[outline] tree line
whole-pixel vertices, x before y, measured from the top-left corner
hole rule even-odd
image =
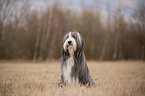
[[[34,10],[30,10],[30,3],[25,3],[19,8],[15,7],[15,3],[10,0],[1,0],[0,3],[0,59],[11,59],[9,60],[21,59],[37,61],[53,59],[59,59],[61,55],[62,43],[63,37],[67,32],[72,31],[78,31],[83,37],[85,41],[84,49],[87,60],[145,60],[145,6],[140,6],[138,10],[134,15],[134,18],[136,18],[136,22],[129,20],[125,20],[125,18],[119,9],[117,10],[115,14],[106,16],[106,20],[102,20],[102,15],[101,11],[95,11],[85,9],[80,13],[76,13],[69,9],[65,9],[61,7],[62,6],[56,3],[50,6],[43,12],[38,11]]]

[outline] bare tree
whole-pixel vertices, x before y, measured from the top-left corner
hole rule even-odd
[[[145,5],[143,0],[139,3],[137,12],[135,14],[137,18],[138,22],[137,26],[136,24],[135,27],[139,37],[139,41],[140,41],[142,47],[141,48],[141,59],[144,60],[145,60]]]
[[[110,33],[112,29],[111,30],[112,26],[112,22],[110,14],[111,10],[110,12],[110,5],[108,1],[107,4],[108,5],[106,5],[108,13],[106,24],[107,24],[106,27],[104,40],[102,49],[100,57],[101,62],[103,60],[104,60],[107,48],[107,46],[109,38]]]
[[[6,54],[3,54],[5,49],[4,47],[4,43],[2,43],[3,41],[2,40],[4,36],[2,36],[4,33],[4,29],[5,31],[4,26],[5,24],[9,19],[12,15],[13,12],[11,8],[12,8],[15,3],[15,0],[11,1],[13,0],[0,0],[0,50],[4,50],[0,52],[0,57],[4,57],[2,56]],[[9,29],[11,29],[10,27]]]
[[[12,10],[11,9],[13,4],[11,3],[14,3],[10,0],[0,0],[0,40],[2,37],[1,36],[2,34],[4,22],[11,16],[12,12]]]
[[[121,46],[122,48],[121,43],[122,29],[123,28],[122,25],[123,20],[124,22],[123,17],[120,12],[120,9],[118,9],[114,18],[114,24],[115,30],[114,30],[116,35],[114,36],[116,36],[115,39],[116,37],[115,42],[114,51],[113,56],[113,60],[116,60],[120,58],[121,56]]]
[[[36,23],[37,25],[36,38],[34,49],[33,58],[33,62],[36,62],[38,54],[39,50],[38,52],[40,39],[41,33],[41,26],[39,20],[38,22],[38,17]]]
[[[105,33],[105,38],[103,44],[102,51],[101,52],[100,59],[101,61],[104,60],[106,52],[108,42],[110,33],[111,31],[111,26],[112,28],[111,23],[111,19],[109,15],[107,18],[107,28],[105,29],[107,29]]]
[[[46,18],[45,21],[46,19],[46,23],[44,20],[44,22],[46,25],[46,29],[43,33],[42,31],[40,46],[39,55],[38,59],[41,60],[43,60],[43,52],[47,49],[47,45],[50,35],[52,27],[53,21],[53,13],[54,15],[53,10],[55,6],[56,8],[55,4],[53,7],[48,8],[45,18]]]

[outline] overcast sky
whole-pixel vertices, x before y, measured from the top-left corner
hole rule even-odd
[[[126,18],[130,18],[135,12],[139,3],[141,2],[145,4],[145,2],[142,1],[145,1],[145,0],[26,0],[32,5],[32,9],[42,10],[46,8],[48,6],[54,3],[56,3],[56,2],[68,7],[73,8],[77,11],[82,9],[85,8],[92,10],[100,10],[106,14],[108,12],[112,14],[114,14],[117,9],[120,8],[120,9],[122,13]],[[25,0],[19,0],[22,1],[27,1]]]

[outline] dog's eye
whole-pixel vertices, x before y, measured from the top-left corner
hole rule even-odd
[[[77,37],[78,36],[74,34],[74,35],[71,36],[76,39]]]
[[[67,35],[65,35],[64,40],[68,39],[70,37]]]
[[[65,39],[69,38],[68,34],[67,36],[66,34]]]

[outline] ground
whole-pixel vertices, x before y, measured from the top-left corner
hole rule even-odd
[[[79,84],[66,86],[62,88],[58,86],[58,84],[60,80],[60,63],[55,61],[49,62],[41,62],[37,63],[27,62],[5,61],[1,61],[0,64],[0,96],[145,96],[145,62],[139,61],[127,61],[107,62],[100,62],[88,61],[88,66],[90,70],[90,72],[96,83],[96,87],[93,87],[89,88],[85,86],[80,86]]]

